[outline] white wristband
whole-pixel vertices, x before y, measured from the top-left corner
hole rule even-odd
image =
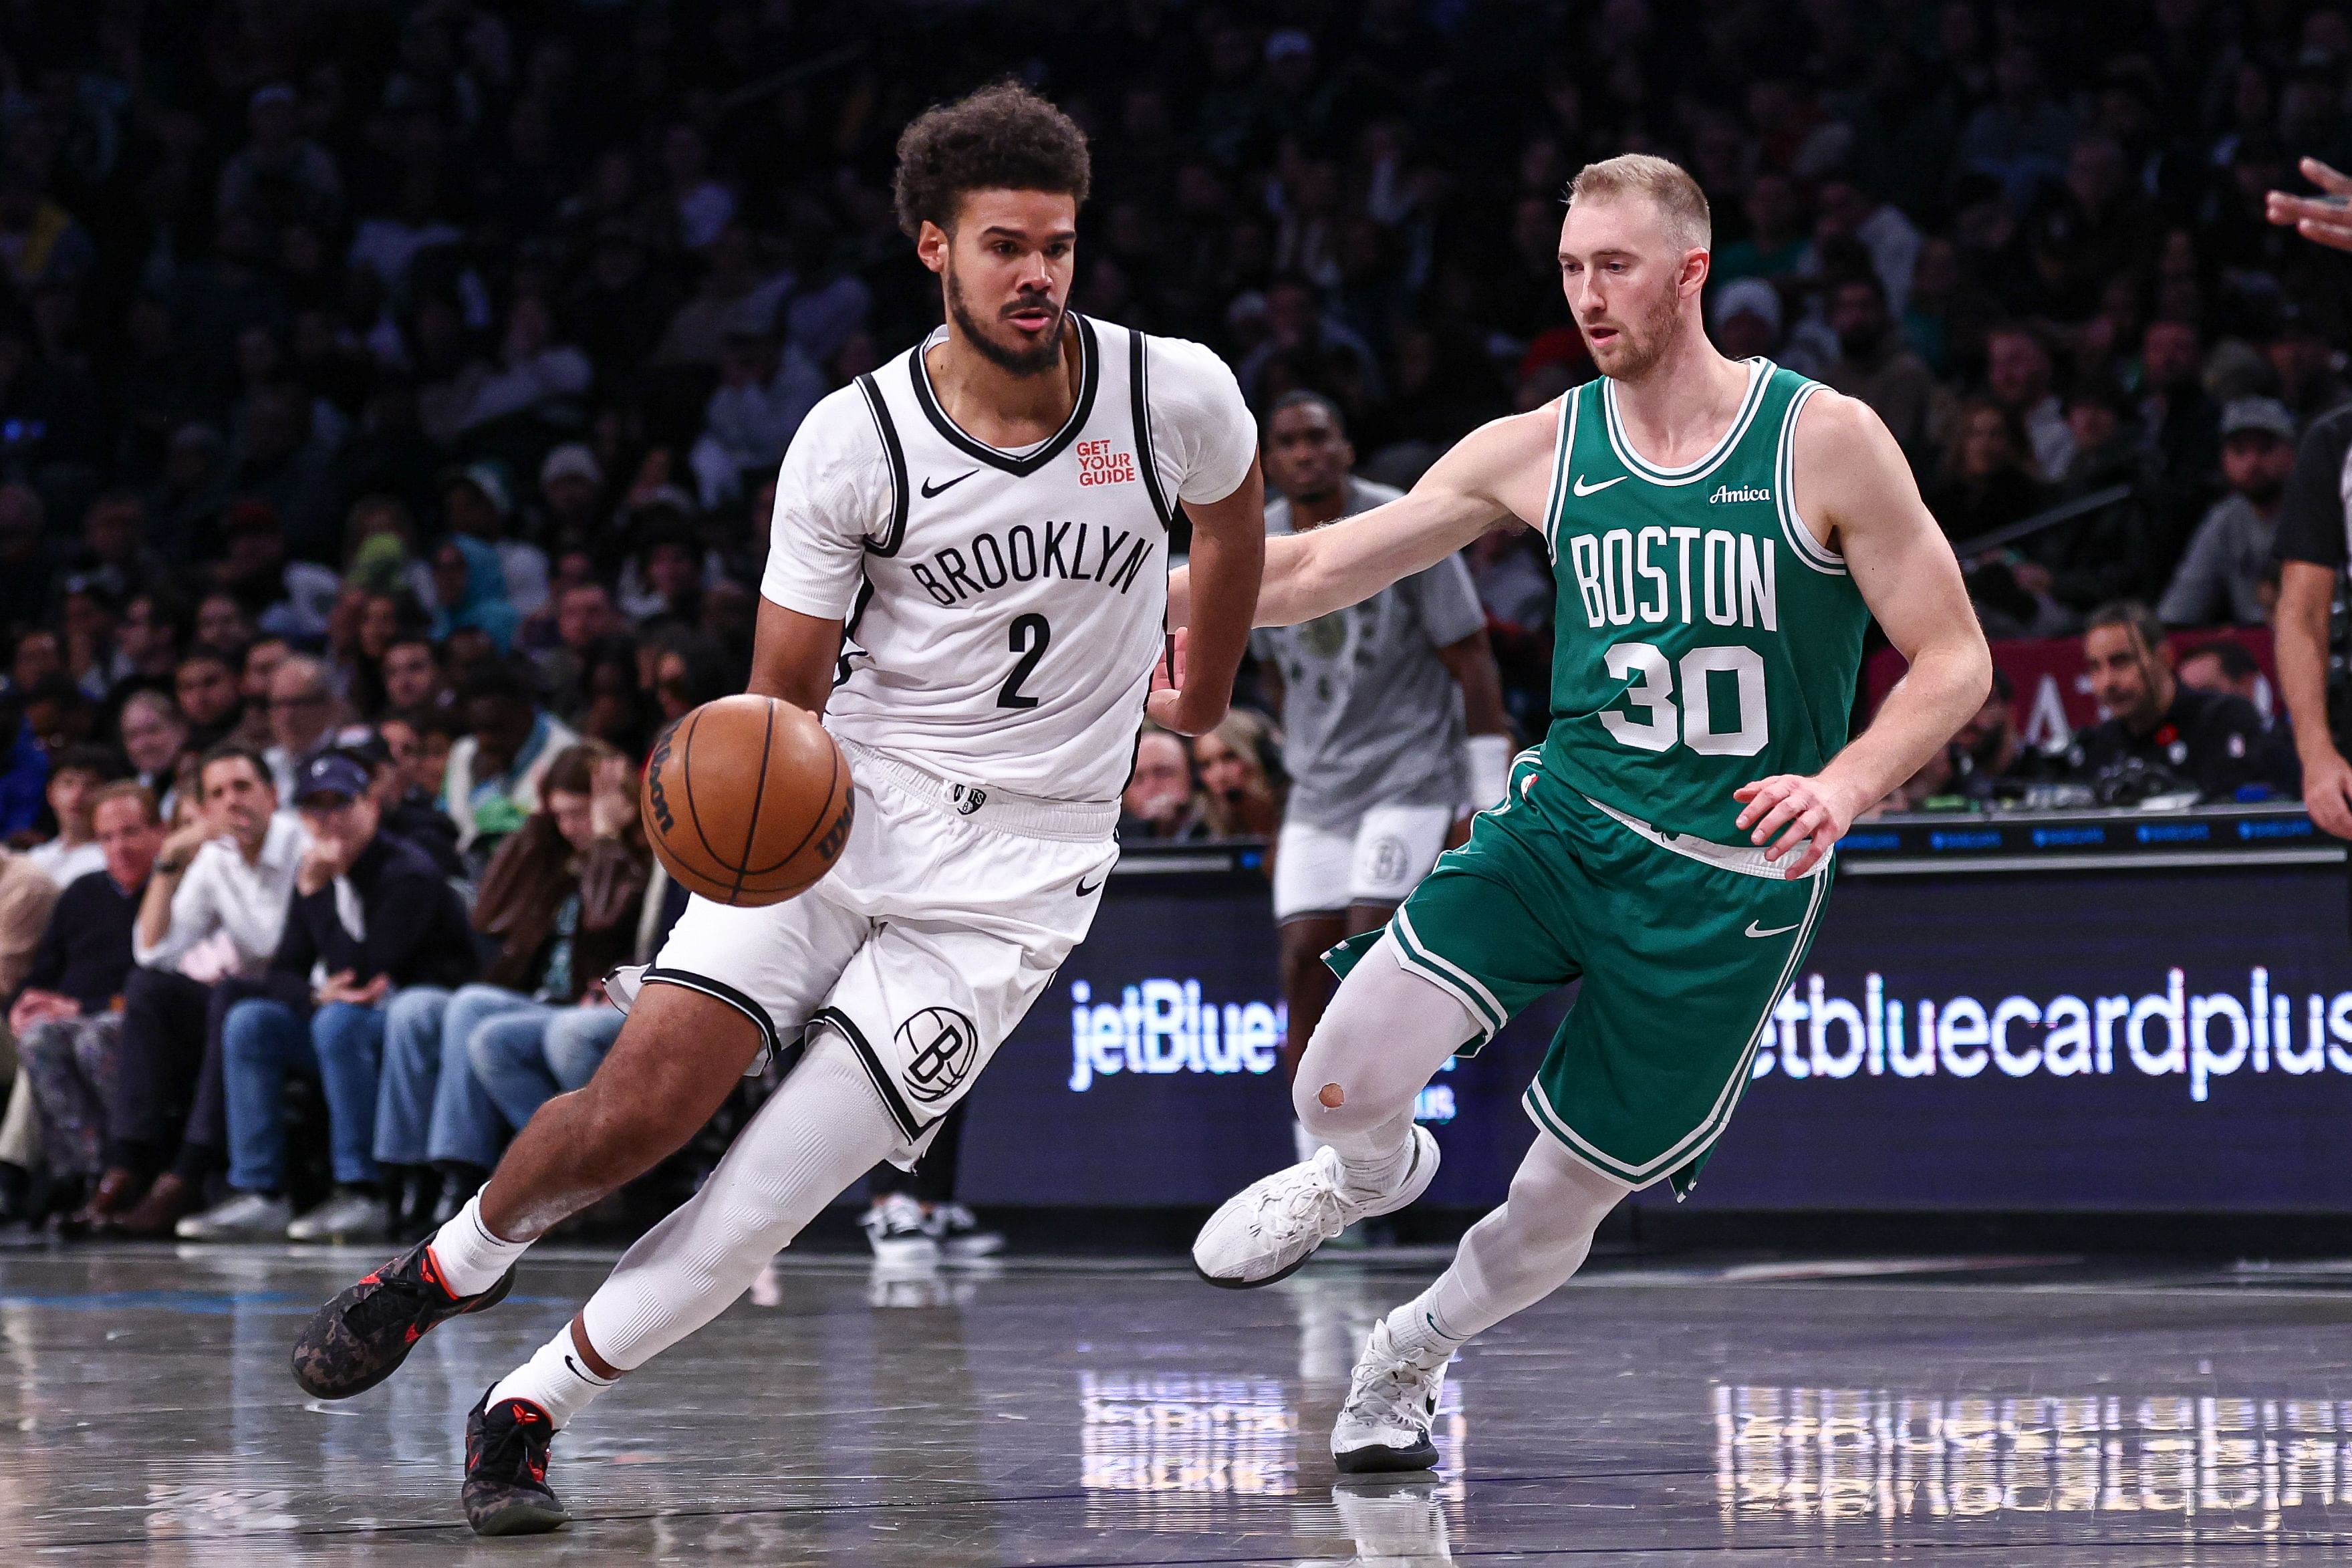
[[[1474,734],[1466,737],[1465,752],[1471,806],[1475,812],[1500,803],[1507,792],[1509,772],[1513,755],[1510,737],[1494,734]]]

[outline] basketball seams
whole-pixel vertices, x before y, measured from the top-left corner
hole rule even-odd
[[[754,796],[747,816],[745,844],[734,866],[734,879],[727,901],[731,905],[740,894],[747,871],[747,865],[757,834],[768,773],[768,762],[772,747],[776,699],[767,697],[763,712],[763,731],[761,751],[756,773]]]
[[[691,783],[691,751],[692,736],[698,724],[701,714],[698,709],[688,717],[684,733],[677,738],[677,751],[679,763],[681,792],[685,797],[688,816],[704,851],[713,864],[724,868],[726,864],[710,843],[699,822]]]
[[[827,791],[814,819],[798,841],[782,857],[758,868],[744,867],[741,872],[741,878],[760,877],[774,871],[791,863],[818,833],[837,819],[838,814],[833,810],[834,803],[839,797],[843,758],[837,743],[829,746],[831,752],[831,769]],[[756,802],[754,820],[756,824]]]

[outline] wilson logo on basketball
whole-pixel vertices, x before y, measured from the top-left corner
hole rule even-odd
[[[674,831],[676,826],[675,815],[667,801],[663,781],[663,769],[671,755],[671,737],[675,732],[674,729],[665,733],[648,759],[645,779],[648,806],[664,834]]]
[[[854,796],[845,797],[842,812],[834,825],[818,842],[815,847],[820,858],[828,864],[835,860],[845,847],[853,825]]]

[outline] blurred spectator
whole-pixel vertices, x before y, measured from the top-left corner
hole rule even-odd
[[[106,1106],[115,1086],[122,988],[132,965],[132,921],[163,836],[153,799],[142,786],[128,781],[100,790],[92,807],[104,864],[65,888],[8,1016],[23,1071],[38,1108],[45,1157],[54,1179],[89,1198],[68,1223],[81,1229],[135,1195],[121,1183],[89,1193],[100,1173],[104,1144]]]
[[[280,799],[290,799],[302,765],[326,743],[343,717],[341,703],[330,685],[326,668],[318,659],[294,655],[280,661],[268,678],[268,729],[271,739],[263,753]]]
[[[2014,685],[2007,675],[1996,668],[1988,696],[1978,712],[1924,768],[1889,798],[1888,808],[1915,810],[1946,800],[1977,805],[1997,803],[2016,804],[2034,786],[2056,782],[2063,775],[2064,761],[2027,745],[2016,709]]]
[[[374,1139],[375,1161],[404,1178],[405,1228],[420,1235],[456,1211],[488,1175],[509,1129],[520,1128],[539,1102],[501,1101],[471,1066],[474,1056],[532,1060],[550,1021],[593,993],[600,997],[602,977],[631,951],[651,858],[636,837],[635,785],[632,761],[601,742],[570,745],[551,763],[542,782],[541,805],[498,849],[477,892],[473,926],[499,946],[480,983],[450,989],[422,985],[404,990],[390,1005]]]
[[[1195,773],[1201,781],[1204,821],[1211,837],[1271,839],[1277,830],[1282,808],[1274,784],[1273,763],[1276,742],[1270,724],[1248,709],[1235,708],[1213,729],[1192,739],[1191,748]]]
[[[780,463],[793,433],[828,388],[824,375],[794,349],[782,345],[771,325],[747,320],[731,326],[724,336],[720,384],[705,408],[704,431],[688,456],[704,509],[714,509],[740,498],[748,474],[772,472]]]
[[[1190,755],[1182,737],[1148,724],[1139,737],[1135,761],[1122,799],[1118,832],[1122,840],[1176,840],[1202,837],[1206,834],[1205,807],[1195,791]]]
[[[2015,547],[2022,559],[2047,575],[2038,585],[2066,609],[2081,615],[2101,604],[2142,592],[2158,533],[2152,512],[2160,490],[2161,479],[2133,424],[2130,401],[2113,383],[2093,380],[2081,383],[2069,394],[2067,410],[2075,452],[2063,481],[2047,498],[2054,510],[2120,488],[2123,495],[2021,539]]]
[[[136,1200],[114,1205],[107,1228],[117,1234],[164,1237],[200,1206],[205,1181],[225,1164],[227,1142],[220,1035],[228,1006],[262,992],[255,984],[278,946],[309,837],[292,814],[278,812],[279,797],[260,755],[229,742],[206,752],[196,775],[197,805],[192,819],[164,839],[135,921],[132,952],[138,965],[124,986],[121,1076],[109,1110],[107,1173],[103,1182]]]
[[[448,525],[456,535],[489,545],[496,554],[504,601],[517,616],[528,616],[541,608],[548,597],[549,564],[546,553],[534,544],[505,536],[514,510],[506,476],[495,463],[477,462],[445,477],[441,496]]]
[[[104,748],[83,744],[66,749],[52,759],[47,787],[47,802],[57,825],[55,837],[26,850],[27,862],[63,889],[83,877],[104,868],[106,852],[98,837],[92,810],[99,793],[116,771],[115,763]]]
[[[2292,755],[2274,743],[2254,705],[2233,694],[2189,689],[2174,674],[2174,655],[2158,618],[2145,604],[2123,603],[2100,608],[2090,617],[2082,644],[2093,692],[2109,717],[2077,732],[2068,756],[2069,765],[2105,805],[2133,805],[2150,797],[2184,793],[2213,801],[2238,798],[2242,792],[2294,793],[2296,779]]]
[[[378,831],[380,818],[364,766],[331,751],[310,760],[294,798],[311,845],[300,862],[281,941],[267,969],[272,996],[239,1001],[221,1026],[232,1197],[177,1226],[186,1239],[220,1239],[282,1236],[294,1241],[380,1237],[388,1218],[371,1151],[386,1002],[396,989],[413,984],[454,985],[468,979],[477,966],[463,903],[424,852]],[[319,1078],[326,1094],[334,1192],[297,1218],[287,1195],[283,1082],[293,1072]]]
[[[2200,626],[2227,622],[2248,626],[2266,624],[2275,595],[2273,548],[2284,491],[2295,462],[2295,426],[2293,415],[2278,400],[2251,396],[2227,404],[2221,416],[2222,468],[2231,492],[2208,511],[2157,607],[2159,618],[2169,626]]]
[[[509,665],[489,662],[473,670],[459,694],[465,731],[449,753],[442,803],[459,831],[459,849],[468,851],[479,837],[499,838],[515,830],[541,806],[541,780],[557,754],[578,741],[578,734],[540,707],[530,678]]]
[[[14,999],[23,987],[47,929],[60,889],[18,854],[0,847],[0,994]],[[5,1115],[0,1117],[0,1224],[13,1225],[27,1219],[33,1168],[38,1163],[40,1131],[32,1089],[22,1075],[14,1033],[0,1020],[0,1081],[10,1088]]]
[[[2179,655],[2177,677],[2184,687],[2192,690],[2223,692],[2235,696],[2260,709],[2265,682],[2261,664],[2242,644],[2223,637],[2186,648]]]
[[[177,781],[180,761],[188,749],[189,727],[170,696],[159,690],[142,688],[129,693],[120,710],[118,727],[122,747],[135,778],[156,795],[167,821],[172,814],[172,795]]]
[[[1894,333],[1885,287],[1874,273],[1836,282],[1832,288],[1827,322],[1838,340],[1841,353],[1822,377],[1827,384],[1868,405],[1882,419],[1917,468],[1924,463],[1936,386],[1926,363]]]
[[[190,745],[205,751],[239,731],[245,718],[239,681],[237,655],[225,649],[199,643],[180,658],[173,674],[176,706],[187,721]]]
[[[2015,421],[2027,440],[2026,458],[2034,479],[2053,480],[2066,474],[2074,455],[2074,437],[2060,401],[2051,385],[2053,368],[2050,353],[2040,337],[2024,326],[2011,325],[1996,329],[1987,340],[1987,387],[1991,400]]]

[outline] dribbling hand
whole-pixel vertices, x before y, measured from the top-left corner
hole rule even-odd
[[[1192,691],[1186,686],[1186,628],[1174,630],[1154,668],[1146,710],[1148,718],[1163,728],[1182,735],[1197,735],[1213,728],[1224,716],[1230,702],[1224,695]]]
[[[1750,833],[1751,842],[1766,847],[1766,860],[1777,863],[1786,859],[1785,877],[1794,880],[1812,868],[1845,833],[1860,808],[1839,786],[1814,776],[1781,774],[1749,783],[1734,791],[1734,798],[1745,804],[1736,826]]]

